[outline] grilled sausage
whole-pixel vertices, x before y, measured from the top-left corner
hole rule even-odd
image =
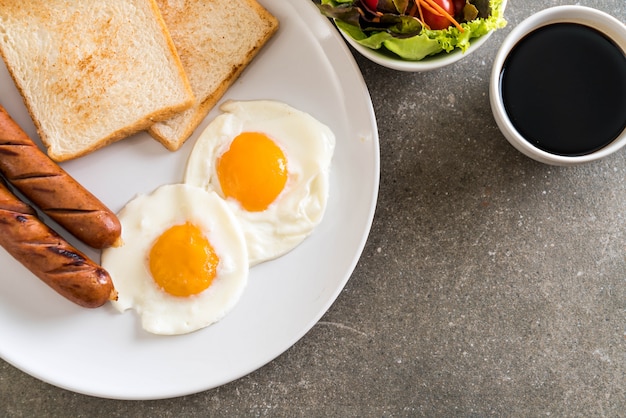
[[[121,226],[116,215],[43,152],[38,147],[0,105],[0,173],[46,214],[69,232],[89,246],[99,249],[120,244]]]
[[[101,306],[109,300],[113,300],[118,297],[108,272],[71,245],[41,221],[32,207],[24,203],[9,190],[4,181],[0,181],[0,245],[12,256],[30,270],[34,274],[60,294],[80,306],[94,308]]]

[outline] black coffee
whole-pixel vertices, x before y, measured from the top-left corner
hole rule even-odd
[[[535,146],[550,153],[572,156],[588,154],[609,144],[626,129],[626,54],[606,36],[597,30],[581,24],[569,23],[556,23],[537,29],[526,36],[514,47],[505,61],[500,77],[502,97],[505,109],[512,123],[519,133]]]

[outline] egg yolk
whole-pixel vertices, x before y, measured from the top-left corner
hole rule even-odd
[[[184,224],[174,226],[165,231],[154,243],[149,253],[149,266],[151,274],[156,283],[166,292],[174,296],[184,297],[197,294],[208,288],[215,277],[219,259],[210,243],[199,228],[188,222]]]
[[[217,172],[221,188],[225,196],[236,199],[245,210],[253,212],[263,211],[275,200],[284,188],[288,177],[286,157],[276,143],[265,135],[257,132],[244,132],[237,136],[232,142],[229,149],[219,159],[217,163]]]

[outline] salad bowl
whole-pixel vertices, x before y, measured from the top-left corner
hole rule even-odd
[[[405,60],[384,51],[379,50],[366,47],[360,44],[352,38],[345,32],[339,29],[339,31],[349,45],[351,45],[356,51],[369,60],[387,68],[399,71],[412,72],[422,72],[435,70],[452,64],[468,56],[486,42],[493,32],[489,32],[486,34],[474,39],[466,51],[456,48],[450,52],[441,52],[435,55],[429,56],[419,60]]]
[[[499,4],[496,15],[489,19],[488,24],[482,25],[476,30],[476,26],[462,24],[469,33],[459,33],[456,28],[452,27],[448,31],[429,30],[431,39],[441,39],[440,44],[446,44],[451,37],[458,36],[459,40],[454,40],[453,43],[459,42],[457,46],[446,46],[444,50],[436,47],[434,51],[425,50],[432,47],[432,40],[428,47],[424,46],[424,51],[421,50],[422,46],[417,44],[403,43],[404,39],[396,44],[386,45],[371,47],[369,39],[362,39],[364,34],[339,18],[332,18],[338,30],[348,44],[364,57],[379,65],[398,71],[413,72],[421,72],[435,70],[452,64],[468,56],[482,46],[489,38],[496,29],[505,26],[506,22],[502,16],[506,7],[507,0],[502,0]],[[435,33],[441,33],[440,37],[431,34]],[[396,49],[397,53],[390,50]],[[404,52],[408,55],[403,57]]]

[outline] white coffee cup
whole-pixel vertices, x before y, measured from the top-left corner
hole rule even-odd
[[[545,26],[557,23],[578,23],[595,29],[607,37],[619,48],[626,53],[626,25],[607,13],[589,7],[572,5],[548,8],[529,17],[512,30],[503,42],[496,56],[492,69],[490,84],[490,103],[494,117],[499,128],[505,137],[514,147],[527,156],[541,162],[554,165],[573,165],[593,161],[608,156],[626,145],[626,128],[621,132],[613,141],[599,149],[582,155],[564,155],[551,152],[541,149],[530,142],[517,130],[508,115],[504,104],[501,86],[501,75],[506,61],[514,47],[524,38],[531,33]],[[615,109],[620,112],[626,116],[626,109]]]

